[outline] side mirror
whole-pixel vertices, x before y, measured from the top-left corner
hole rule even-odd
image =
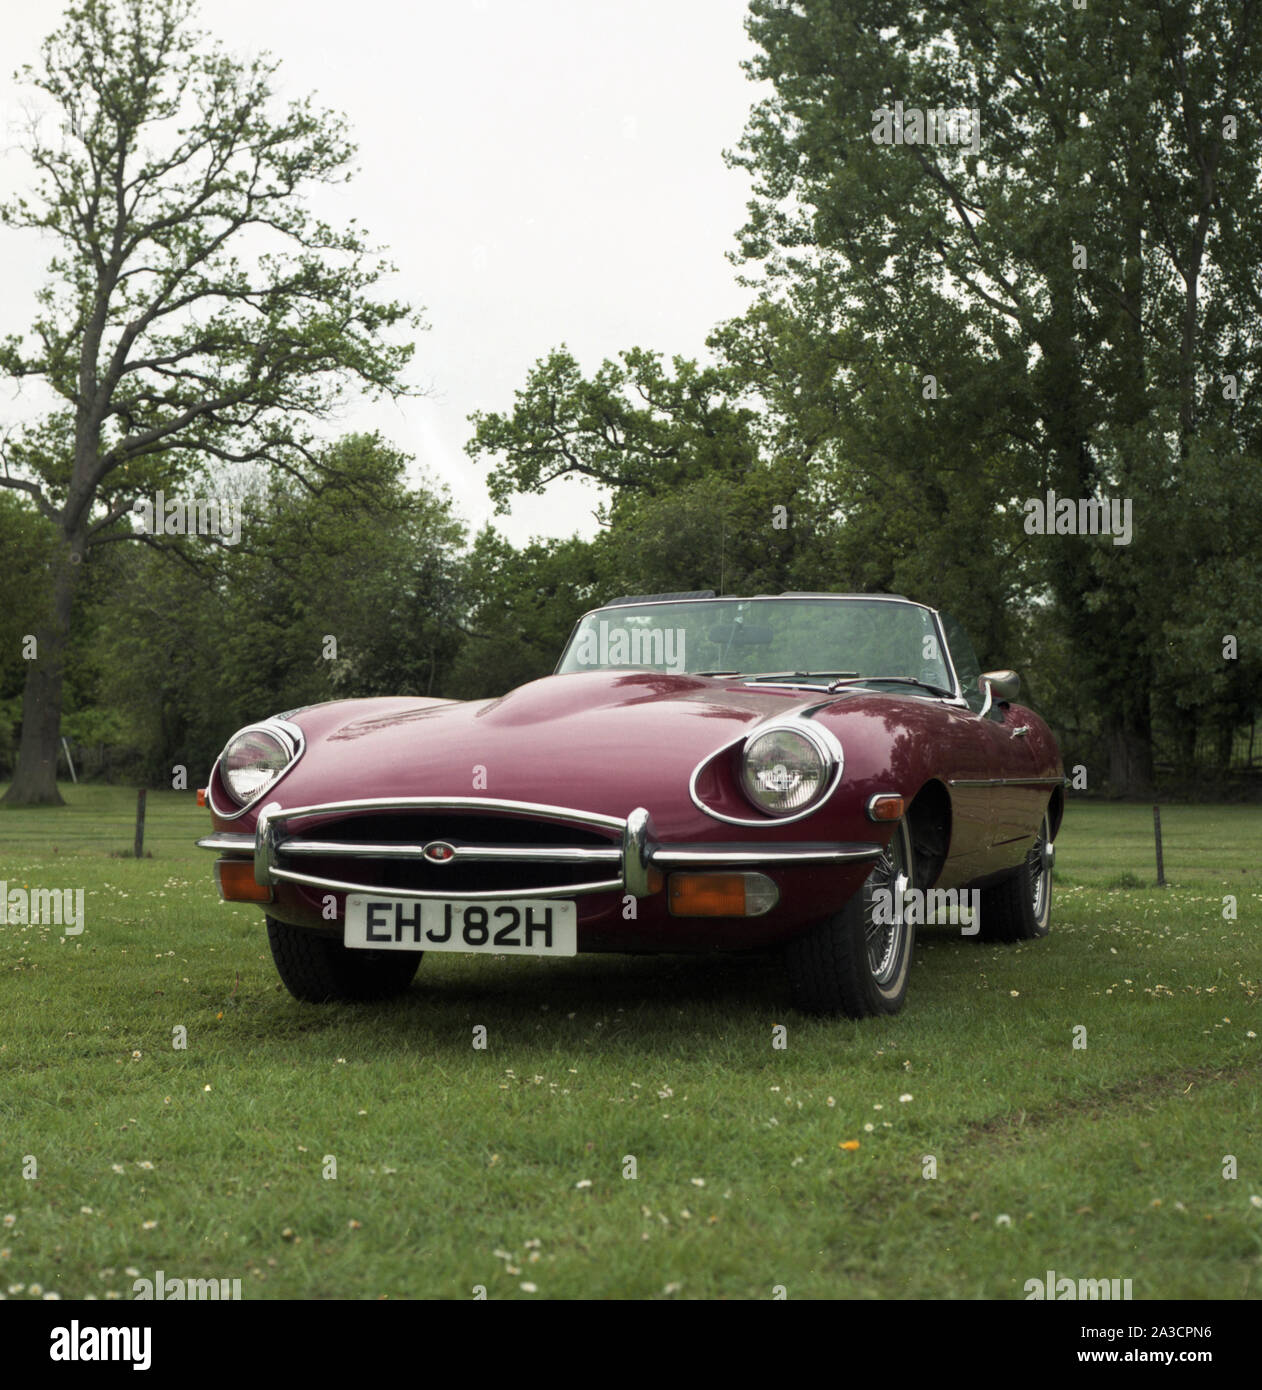
[[[984,717],[989,711],[993,701],[1010,702],[1016,699],[1020,689],[1019,675],[1013,670],[999,670],[983,673],[978,680],[979,688],[985,693],[985,702],[980,714]]]

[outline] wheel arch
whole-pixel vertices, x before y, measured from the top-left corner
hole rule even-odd
[[[942,872],[950,848],[952,825],[952,809],[949,791],[942,781],[932,778],[918,790],[905,814],[909,827],[916,866],[917,886],[927,890],[933,886]]]
[[[1049,800],[1047,811],[1050,827],[1050,837],[1053,841],[1058,834],[1064,812],[1065,796],[1063,786],[1057,786],[1053,792]]]

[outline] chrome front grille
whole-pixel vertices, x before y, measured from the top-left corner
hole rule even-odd
[[[342,891],[379,891],[405,897],[501,898],[505,896],[567,897],[622,889],[624,820],[526,803],[491,803],[482,798],[469,801],[394,803],[339,803],[296,809],[264,808],[256,836],[256,870],[261,866],[272,880]],[[300,833],[289,829],[295,821],[307,822]]]

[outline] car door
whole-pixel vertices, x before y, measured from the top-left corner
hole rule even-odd
[[[1036,831],[1047,789],[1022,783],[1024,778],[1033,777],[1037,770],[1018,707],[993,701],[986,710],[986,695],[980,684],[981,668],[968,635],[955,618],[945,614],[940,616],[950,655],[968,710],[968,717],[980,742],[981,754],[976,772],[961,776],[956,785],[962,790],[977,791],[974,781],[984,784],[987,817],[986,843],[992,868],[1018,861],[1021,855],[1021,843]]]

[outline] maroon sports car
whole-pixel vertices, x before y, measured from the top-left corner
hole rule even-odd
[[[485,701],[382,698],[337,701],[285,712],[235,733],[214,766],[206,793],[215,831],[198,843],[220,854],[215,871],[223,899],[262,905],[274,959],[284,984],[300,1000],[381,999],[406,990],[425,951],[569,956],[581,951],[784,950],[793,999],[803,1010],[859,1016],[898,1011],[904,998],[917,923],[948,920],[979,939],[1011,941],[1048,933],[1054,841],[1063,812],[1064,774],[1055,740],[1040,717],[1015,702],[1019,678],[1011,671],[982,673],[967,635],[949,616],[897,595],[794,594],[739,598],[701,594],[624,597],[579,619],[554,674]]]

